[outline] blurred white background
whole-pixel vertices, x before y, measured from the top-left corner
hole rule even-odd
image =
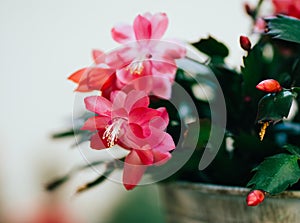
[[[51,133],[62,130],[70,124],[74,97],[74,85],[66,79],[74,71],[91,63],[91,49],[97,49],[108,50],[116,46],[110,36],[110,30],[114,24],[121,22],[131,23],[136,15],[147,11],[154,12],[167,12],[170,22],[166,37],[173,37],[188,41],[196,41],[200,38],[211,35],[224,42],[231,48],[230,63],[239,67],[243,52],[240,48],[238,40],[241,34],[248,34],[250,21],[243,11],[243,0],[224,1],[220,0],[124,0],[89,0],[85,1],[75,0],[54,0],[50,1],[42,0],[0,0],[0,57],[1,91],[0,164],[1,168],[0,177],[0,196],[2,209],[19,207],[39,197],[43,192],[42,184],[55,176],[65,173],[75,165],[84,162],[79,152],[69,148],[74,140],[63,140],[53,141],[50,137]],[[108,217],[112,206],[126,193],[122,186],[112,183],[107,183],[102,186],[76,197],[72,196],[73,189],[72,185],[62,192],[65,200],[70,199],[88,223],[99,222],[99,216]]]

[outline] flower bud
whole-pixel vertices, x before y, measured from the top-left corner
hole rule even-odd
[[[252,17],[253,17],[254,11],[252,7],[251,7],[249,3],[244,3],[244,9],[247,14]]]
[[[250,51],[251,47],[251,43],[248,37],[246,36],[240,36],[240,44],[243,50],[244,49],[246,51]]]
[[[262,81],[255,87],[258,89],[265,92],[269,93],[273,93],[278,92],[282,90],[282,88],[279,82],[273,79],[269,79]]]
[[[265,197],[265,192],[261,190],[254,190],[250,192],[249,193],[247,196],[246,201],[248,206],[256,206],[261,203],[262,203]]]

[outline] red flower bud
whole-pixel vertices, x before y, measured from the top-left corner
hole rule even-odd
[[[240,42],[241,48],[247,51],[250,51],[251,47],[251,43],[248,37],[244,36],[240,36]]]
[[[261,203],[262,203],[265,197],[265,192],[260,190],[254,190],[250,192],[249,193],[247,196],[246,201],[248,206],[256,206]]]
[[[254,12],[253,8],[248,4],[250,3],[244,3],[244,7],[245,11],[248,15],[252,17],[254,13]]]
[[[282,87],[281,87],[279,82],[273,79],[268,79],[263,81],[262,81],[255,87],[258,89],[265,92],[269,93],[273,93],[278,92],[282,90]]]

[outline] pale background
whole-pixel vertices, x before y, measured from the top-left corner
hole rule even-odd
[[[78,151],[69,149],[74,140],[66,140],[52,141],[49,137],[51,133],[64,129],[70,122],[74,97],[73,91],[74,85],[65,79],[74,71],[91,63],[90,51],[95,48],[108,50],[118,45],[110,38],[110,30],[113,25],[119,22],[132,22],[136,15],[147,11],[154,12],[167,12],[170,22],[166,37],[173,37],[188,41],[195,41],[210,34],[230,46],[232,54],[228,60],[232,65],[239,66],[243,52],[239,46],[238,39],[240,35],[249,33],[250,19],[243,13],[243,0],[163,0],[89,0],[85,1],[75,0],[0,0],[0,67],[1,81],[0,96],[1,100],[0,153],[0,206],[3,210],[19,208],[39,198],[43,192],[41,185],[53,177],[64,173],[76,164],[83,163],[82,157]],[[74,205],[79,214],[89,223],[105,222],[98,219],[103,219],[112,215],[112,208],[123,196],[128,195],[120,184],[108,183],[82,195],[72,196],[78,182],[85,182],[80,179],[76,182],[71,182],[67,188],[61,190],[62,197]]]

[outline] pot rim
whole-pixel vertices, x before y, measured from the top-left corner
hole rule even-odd
[[[251,189],[249,188],[242,187],[236,186],[231,186],[212,184],[195,182],[181,181],[175,181],[177,182],[167,183],[168,186],[182,189],[194,190],[203,193],[224,194],[245,196],[245,194],[249,193]],[[288,190],[276,195],[271,196],[269,197],[278,198],[300,198],[300,191],[292,190]]]

